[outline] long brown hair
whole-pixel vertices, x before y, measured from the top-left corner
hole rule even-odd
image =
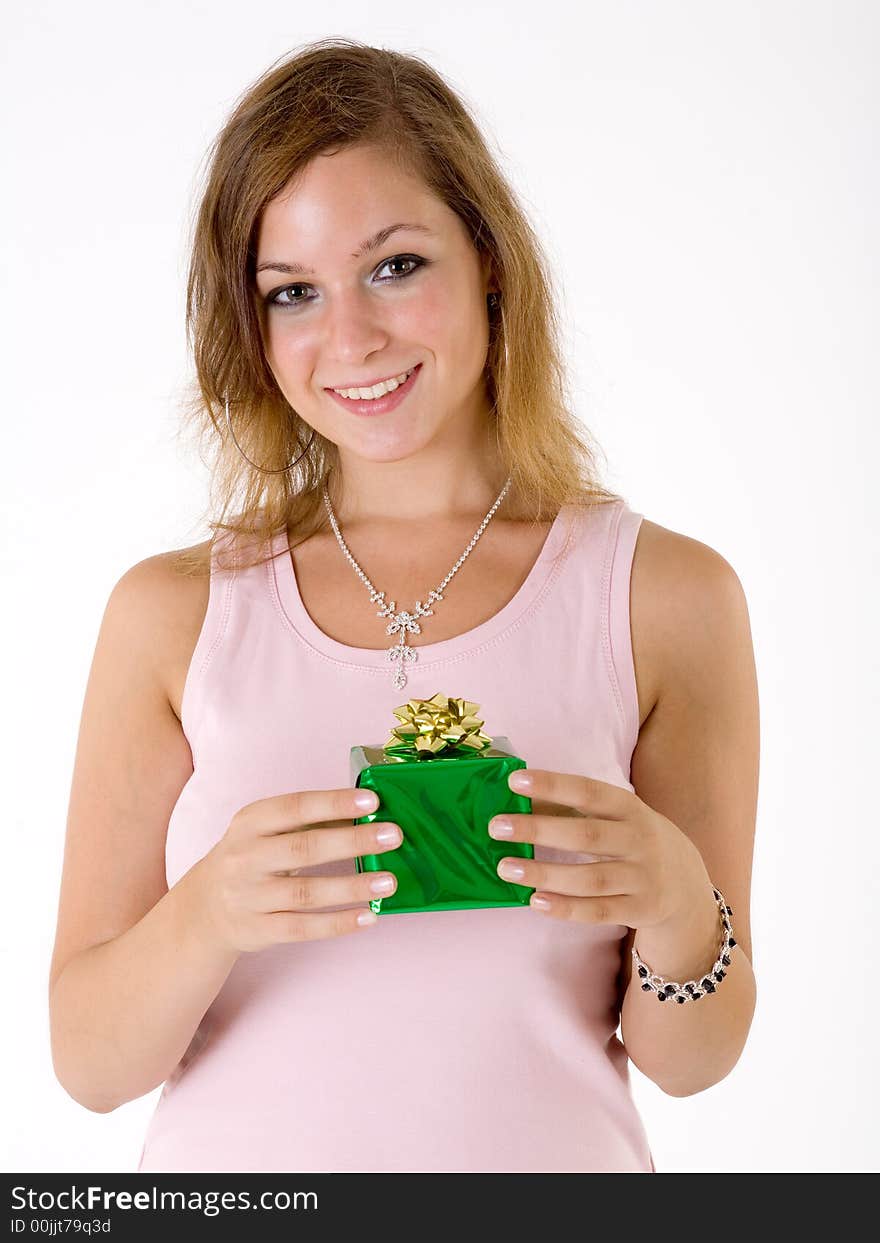
[[[207,574],[211,544],[224,530],[238,537],[237,564],[255,565],[273,554],[265,547],[269,534],[285,527],[294,544],[316,532],[327,520],[320,491],[339,460],[336,445],[316,431],[305,453],[313,429],[293,410],[281,392],[266,359],[255,278],[256,240],[264,206],[315,156],[360,142],[380,146],[401,166],[414,173],[463,220],[479,254],[489,256],[500,303],[490,314],[485,379],[501,457],[513,482],[505,502],[505,516],[541,521],[565,504],[589,508],[623,499],[598,483],[593,440],[572,413],[550,272],[541,245],[464,102],[430,65],[418,57],[339,37],[310,43],[265,72],[240,99],[210,149],[206,182],[194,217],[187,288],[186,327],[196,372],[181,402],[182,428],[195,429],[200,451],[206,444],[213,454],[210,501],[212,541],[176,553],[183,573]],[[228,435],[223,405],[227,395],[234,434],[246,455],[264,469],[250,466]],[[290,471],[282,468],[302,453]]]

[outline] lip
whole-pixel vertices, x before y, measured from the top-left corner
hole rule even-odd
[[[345,398],[340,394],[331,389],[326,390],[333,399],[350,413],[368,416],[381,414],[391,411],[399,405],[413,388],[421,369],[421,363],[416,365],[412,373],[406,381],[392,392],[386,394],[382,397],[374,400],[362,400]]]
[[[328,391],[349,389],[362,387],[371,388],[378,384],[395,377],[409,370],[408,367],[389,374],[388,376],[375,378],[366,383],[358,382],[333,386],[325,386]]]

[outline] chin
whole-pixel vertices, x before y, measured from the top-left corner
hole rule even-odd
[[[399,427],[393,431],[369,433],[370,429],[365,429],[361,436],[345,443],[340,441],[344,450],[362,459],[378,463],[388,463],[407,460],[418,455],[430,447],[441,428],[432,428],[426,435],[423,430],[420,435],[416,428]]]

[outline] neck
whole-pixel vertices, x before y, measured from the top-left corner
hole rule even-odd
[[[435,440],[418,453],[393,461],[370,461],[342,452],[328,479],[327,490],[337,522],[350,527],[366,524],[392,528],[418,522],[468,521],[476,517],[478,524],[496,501],[507,483],[508,473],[497,449],[495,421],[486,421],[451,443],[451,436]],[[509,490],[498,505],[497,515],[510,506]]]

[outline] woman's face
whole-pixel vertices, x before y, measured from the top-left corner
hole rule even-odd
[[[489,410],[483,378],[488,346],[487,294],[490,277],[461,220],[419,180],[401,171],[376,147],[360,146],[315,158],[264,211],[258,235],[256,280],[268,360],[281,391],[300,417],[339,447],[343,462],[346,452],[375,462],[405,459],[434,441],[435,447],[470,435]],[[372,386],[375,382],[404,373],[415,366],[419,368],[404,398],[388,412],[361,415],[327,389]]]

